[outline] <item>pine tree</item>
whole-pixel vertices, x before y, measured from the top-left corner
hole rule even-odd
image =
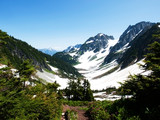
[[[23,89],[26,85],[26,81],[30,81],[28,82],[32,83],[31,79],[31,75],[33,75],[36,70],[35,69],[31,63],[29,59],[25,60],[20,66],[20,67],[19,71],[18,71],[21,78],[23,82],[23,86],[24,84]]]
[[[119,89],[122,93],[124,95],[133,95],[132,100],[136,102],[134,104],[138,105],[137,106],[137,111],[139,111],[140,116],[144,119],[155,119],[159,117],[160,117],[159,113],[160,109],[160,102],[159,104],[160,98],[160,43],[156,42],[155,42],[148,47],[149,52],[145,57],[145,61],[144,59],[145,64],[144,65],[140,65],[145,69],[143,70],[150,70],[151,73],[148,75],[138,75],[130,76],[130,80],[129,78],[125,83],[121,84],[121,86]]]
[[[90,84],[88,80],[83,80],[77,79],[79,80],[70,80],[70,83],[69,81],[68,86],[65,90],[66,95],[69,100],[72,99],[70,100],[75,100],[88,101],[92,101],[94,100],[93,95],[93,94],[90,88]]]

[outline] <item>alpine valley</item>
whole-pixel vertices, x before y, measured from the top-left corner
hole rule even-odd
[[[130,74],[138,74],[143,72],[143,74],[148,74],[141,69],[137,63],[143,63],[142,61],[147,51],[148,44],[150,44],[155,40],[150,40],[151,35],[155,33],[152,32],[157,30],[154,29],[158,29],[158,25],[154,23],[146,22],[141,22],[134,25],[130,25],[123,33],[118,40],[112,36],[106,35],[102,33],[98,33],[96,36],[88,38],[83,44],[78,44],[74,46],[70,46],[62,52],[58,52],[51,56],[47,54],[52,54],[56,51],[52,49],[42,49],[38,50],[27,44],[27,43],[6,34],[6,32],[0,31],[1,46],[0,49],[1,64],[11,64],[14,68],[18,69],[20,64],[24,59],[28,59],[33,61],[33,64],[37,69],[36,77],[40,78],[45,82],[51,82],[49,83],[56,82],[60,84],[62,90],[67,87],[67,84],[70,79],[74,79],[83,78],[88,79],[91,85],[91,90],[99,90],[104,89],[110,87],[118,87],[120,86],[119,82],[122,82],[127,79]]]
[[[133,25],[130,25],[117,40],[113,36],[99,33],[93,37],[88,38],[83,44],[78,44],[74,46],[70,46],[61,52],[58,52],[51,56],[48,51],[38,50],[27,43],[15,38],[0,29],[0,119],[5,120],[84,120],[159,120],[160,116],[160,103],[159,105],[160,97],[160,23],[142,22]]]
[[[84,44],[80,44],[75,46],[71,46],[62,52],[59,52],[54,55],[55,57],[60,59],[68,63],[73,65],[85,78],[89,80],[91,84],[91,88],[95,90],[98,89],[98,90],[103,89],[110,87],[118,87],[120,86],[119,82],[122,82],[127,79],[130,74],[138,74],[143,72],[143,74],[149,74],[146,72],[143,71],[145,70],[140,69],[138,64],[136,63],[142,63],[144,56],[147,52],[147,48],[149,43],[150,44],[154,41],[149,39],[149,35],[150,37],[154,29],[158,29],[157,24],[152,23],[148,22],[141,22],[134,25],[130,25],[123,33],[118,40],[114,39],[114,37],[100,33],[93,37],[91,37],[84,42]]]

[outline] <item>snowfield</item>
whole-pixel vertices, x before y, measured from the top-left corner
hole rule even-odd
[[[40,78],[44,80],[49,83],[52,83],[56,81],[60,86],[60,87],[58,88],[63,89],[67,87],[67,82],[68,84],[69,79],[65,78],[62,78],[57,75],[55,75],[52,73],[47,72],[43,70],[43,72],[37,71],[36,75]]]
[[[75,66],[77,69],[84,69],[88,71],[89,72],[94,71],[99,68],[99,64],[100,66],[103,62],[105,58],[109,53],[110,50],[109,50],[111,46],[114,46],[117,42],[119,40],[108,40],[108,46],[107,44],[106,49],[102,49],[98,52],[94,53],[93,51],[88,51],[86,52],[78,58],[78,61],[81,63]]]
[[[110,51],[110,47],[115,45],[118,41],[119,40],[108,40],[108,44],[105,49],[101,49],[101,50],[95,53],[92,51],[87,51],[82,55],[78,58],[78,60],[80,63],[80,64],[73,66],[78,69],[81,74],[83,74],[90,82],[92,91],[93,90],[100,90],[105,89],[109,87],[114,87],[118,88],[120,86],[119,82],[123,82],[128,79],[128,76],[131,75],[142,73],[144,74],[148,74],[149,73],[144,73],[144,71],[138,67],[140,66],[136,63],[122,70],[119,70],[119,69],[112,73],[111,74],[99,77],[96,77],[103,74],[117,66],[118,64],[115,60],[110,63],[103,66],[101,66],[105,58],[109,53]],[[121,50],[123,51],[123,50],[127,49],[128,45],[127,43]],[[144,63],[141,61],[137,62],[140,63]]]
[[[121,99],[123,97],[120,95],[114,95],[113,92],[114,94],[114,90],[111,94],[106,94],[106,92],[103,92],[93,93],[94,99],[97,101],[102,101],[106,100],[113,101]],[[130,98],[133,96],[131,95],[126,95],[125,98]]]
[[[143,73],[143,75],[146,75],[150,73],[149,71],[145,72],[143,71],[145,70],[140,69],[138,64],[136,63],[122,70],[117,70],[114,72],[106,76],[100,77],[102,78],[94,79],[93,79],[95,76],[103,74],[105,72],[106,72],[111,69],[115,66],[117,65],[115,64],[117,63],[113,62],[111,67],[107,69],[94,71],[83,71],[83,74],[90,82],[92,91],[93,90],[100,90],[105,89],[109,87],[116,87],[116,88],[120,87],[120,86],[119,82],[123,82],[128,79],[128,76],[131,75]],[[142,60],[137,63],[143,64]],[[82,71],[80,71],[81,72],[82,74]]]

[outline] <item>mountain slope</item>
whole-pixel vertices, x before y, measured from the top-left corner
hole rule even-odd
[[[99,68],[100,65],[102,64],[105,57],[109,52],[111,47],[118,42],[116,41],[118,40],[114,40],[113,36],[110,36],[100,33],[95,36],[88,39],[77,49],[70,49],[70,51],[65,52],[66,50],[62,52],[58,53],[57,52],[54,56],[59,58],[70,64],[75,65],[76,68],[78,69],[93,70],[92,68],[94,68],[94,70]]]
[[[55,57],[51,57],[50,55],[45,54],[41,52],[29,45],[27,43],[20,40],[16,39],[15,38],[8,35],[7,34],[7,33],[0,30],[0,63],[5,64],[11,65],[15,68],[19,68],[19,67],[23,60],[27,59],[31,59],[29,60],[33,61],[33,65],[39,70],[41,70],[41,71],[45,69],[46,70],[51,71],[51,68],[47,65],[49,64],[57,68],[58,69],[60,74],[65,77],[69,77],[70,78],[71,76],[75,78],[83,76],[74,68],[74,67],[67,63]]]
[[[43,53],[38,51],[38,50],[27,44],[27,43],[20,40],[15,39],[15,38],[10,36],[6,33],[2,31],[0,31],[0,41],[5,44],[1,44],[0,52],[0,56],[2,60],[1,60],[2,62],[7,60],[7,62],[12,63],[12,65],[16,68],[18,68],[23,59],[29,59],[33,61],[33,64],[41,69],[43,68],[47,69],[51,70],[50,69],[44,59],[44,58],[49,57],[48,55],[44,54]]]
[[[131,26],[131,25],[126,29],[120,37],[118,42],[111,50],[108,56],[107,55],[104,61],[104,64],[108,63],[114,60],[114,59],[118,59],[122,57],[124,52],[131,46],[129,46],[129,42],[130,42],[136,38],[136,37],[140,36],[144,33],[154,25],[154,23],[146,22],[140,22],[136,24]]]
[[[124,68],[131,64],[136,62],[144,58],[144,54],[145,56],[148,52],[147,48],[149,47],[147,46],[155,41],[158,41],[159,43],[159,38],[155,36],[158,36],[160,33],[160,28],[158,26],[160,25],[156,24],[154,25],[147,31],[143,34],[138,37],[137,37],[132,41],[129,43],[129,46],[132,46],[124,53],[123,57],[118,59],[119,64],[122,64],[121,68]]]

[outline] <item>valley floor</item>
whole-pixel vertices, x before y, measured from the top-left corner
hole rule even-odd
[[[100,70],[92,71],[88,70],[84,71],[80,71],[86,78],[87,79],[88,79],[91,85],[91,89],[94,90],[100,90],[105,89],[111,87],[116,87],[116,88],[120,87],[120,86],[119,82],[123,82],[128,79],[128,76],[131,75],[143,73],[144,74],[148,74],[148,72],[144,72],[144,70],[140,69],[139,65],[137,64],[143,64],[142,60],[141,62],[140,60],[139,62],[132,65],[124,69],[120,70],[119,69],[112,73],[108,75],[106,75],[100,78],[94,79],[95,75],[100,75],[110,70],[112,68],[108,69]]]

